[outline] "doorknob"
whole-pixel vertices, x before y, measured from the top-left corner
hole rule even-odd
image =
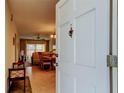
[[[55,53],[55,56],[58,57],[58,55],[59,54]]]
[[[57,67],[58,67],[58,63],[55,63],[54,66]]]

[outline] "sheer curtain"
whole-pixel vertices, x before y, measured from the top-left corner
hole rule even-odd
[[[46,45],[44,44],[27,44],[26,47],[26,51],[27,49],[26,53],[27,57],[27,61],[31,63],[31,57],[33,52],[45,52],[46,51],[45,48],[46,50]]]

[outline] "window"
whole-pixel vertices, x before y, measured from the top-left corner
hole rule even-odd
[[[44,44],[27,44],[26,49],[27,47],[27,59],[30,63],[31,61],[31,57],[33,52],[45,52],[46,50],[45,49],[46,45]]]
[[[36,44],[36,52],[45,52],[45,44]]]

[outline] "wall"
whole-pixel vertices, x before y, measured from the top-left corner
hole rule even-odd
[[[50,38],[49,43],[49,49],[50,51],[53,50],[53,45],[55,45],[55,41],[56,43],[55,38]]]
[[[15,60],[19,59],[18,58],[18,54],[19,42],[17,30],[15,25],[14,21],[9,20],[11,19],[11,15],[8,4],[7,5],[7,0],[5,2],[5,79],[6,77],[5,82],[5,89],[6,93],[7,93],[8,88],[7,84],[8,72],[8,68],[11,68],[12,67],[12,63],[16,61]],[[13,37],[15,37],[15,33],[17,37],[16,40],[15,44],[13,44]],[[17,45],[16,48],[16,53],[15,52],[15,45]],[[15,53],[16,55],[15,57]]]

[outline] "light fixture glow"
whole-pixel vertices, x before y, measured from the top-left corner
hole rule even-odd
[[[53,36],[55,35],[50,35],[51,38],[55,37]]]
[[[54,34],[56,33],[52,34],[51,33],[50,38],[56,38],[56,34]]]

